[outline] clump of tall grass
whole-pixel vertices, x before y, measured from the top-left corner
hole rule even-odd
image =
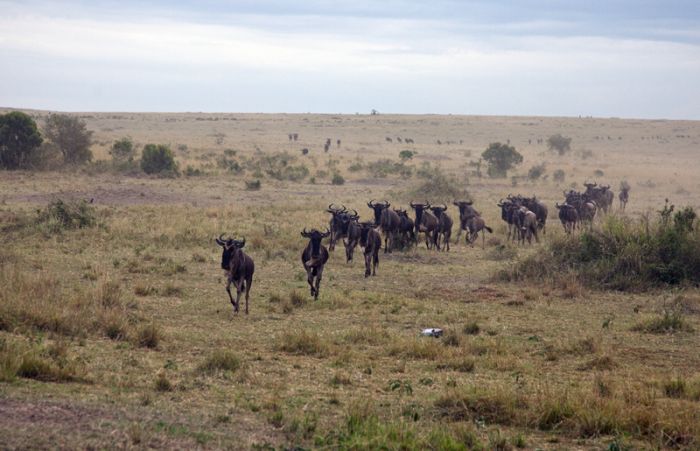
[[[0,337],[0,381],[12,381],[18,378],[32,379],[44,382],[78,382],[85,381],[84,374],[84,367],[75,359],[70,357],[67,345],[61,342],[57,342],[44,346],[10,342],[6,339]]]
[[[218,350],[211,353],[204,362],[198,366],[198,371],[207,374],[214,374],[218,372],[234,372],[241,367],[241,361],[239,357],[231,351],[225,350]]]
[[[278,348],[282,351],[290,354],[301,355],[306,355],[322,357],[329,353],[329,344],[321,338],[317,333],[304,330],[299,331],[287,332],[280,337]]]
[[[601,226],[574,237],[562,237],[554,238],[538,252],[499,274],[502,280],[523,280],[527,279],[542,280],[556,283],[573,279],[592,288],[627,290],[639,290],[686,283],[700,284],[700,231],[694,226],[695,212],[689,207],[672,214],[673,208],[667,206],[655,220],[647,219],[635,222],[627,218],[612,216],[605,219]]]
[[[45,208],[38,211],[37,224],[43,227],[50,233],[57,233],[62,230],[92,227],[97,224],[97,218],[94,206],[89,202],[85,200],[75,201],[74,202],[58,199],[49,203]]]
[[[110,280],[99,281],[93,286],[74,288],[64,287],[57,278],[48,272],[27,272],[12,264],[5,264],[0,272],[0,284],[3,288],[0,292],[0,329],[20,333],[47,332],[69,337],[102,336],[118,340],[135,337],[141,342],[152,342],[152,339],[144,340],[135,311],[136,305],[127,295],[118,282]]]

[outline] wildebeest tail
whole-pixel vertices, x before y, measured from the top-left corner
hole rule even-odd
[[[484,226],[484,229],[488,231],[489,233],[493,233],[493,229],[488,226]]]

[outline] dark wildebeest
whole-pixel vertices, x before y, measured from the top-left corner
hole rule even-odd
[[[346,239],[343,241],[345,246],[346,254],[346,262],[348,263],[353,260],[354,250],[359,242],[361,231],[361,227],[357,220],[358,220],[358,216],[353,216],[350,220],[347,227],[346,235]]]
[[[330,236],[330,230],[323,233],[313,228],[309,233],[304,229],[301,234],[304,238],[309,238],[309,242],[301,254],[301,259],[307,274],[307,281],[310,287],[310,291],[315,300],[318,298],[320,285],[324,266],[328,260],[329,256],[328,251],[321,243],[322,239]]]
[[[548,208],[534,196],[531,198],[522,198],[522,204],[536,215],[538,227],[542,232],[544,234],[546,234],[546,222],[548,214]]]
[[[606,215],[613,202],[614,195],[609,186],[597,186],[597,183],[583,183],[587,190],[583,193],[587,195]]]
[[[329,247],[329,251],[334,251],[335,245],[338,240],[344,236],[343,231],[343,220],[340,215],[347,211],[345,206],[343,205],[339,208],[333,205],[335,204],[330,204],[327,209],[327,212],[331,214],[331,218],[329,222],[330,238]]]
[[[630,186],[626,181],[623,181],[620,186],[619,200],[620,202],[620,209],[624,212],[627,204],[629,200],[629,192],[631,187]]]
[[[371,275],[376,275],[376,268],[379,263],[379,251],[381,247],[381,237],[374,227],[373,222],[360,222],[361,232],[359,243],[363,250],[365,261],[365,277],[369,277]]]
[[[415,211],[415,219],[414,224],[416,241],[418,238],[418,233],[425,233],[425,238],[426,248],[430,250],[432,243],[431,237],[438,226],[438,220],[428,209],[430,208],[430,204],[426,200],[426,203],[422,204],[411,202],[410,205]]]
[[[559,211],[559,218],[566,233],[569,234],[573,233],[575,231],[576,225],[579,219],[578,213],[575,207],[566,203],[559,205],[558,203],[554,205]]]
[[[517,213],[519,220],[519,242],[523,245],[526,239],[529,245],[534,235],[536,242],[539,242],[538,235],[538,222],[535,213],[522,206]]]
[[[410,246],[411,243],[416,244],[416,238],[414,230],[414,222],[409,216],[406,210],[398,209],[393,210],[399,215],[401,222],[399,227],[398,234],[401,238],[402,244],[404,245],[408,244]]]
[[[458,239],[462,231],[463,230],[467,231],[465,242],[469,243],[472,247],[478,237],[478,233],[485,230],[492,234],[494,229],[488,227],[478,211],[473,208],[473,201],[453,201],[454,205],[458,206],[460,213],[460,228],[456,240]],[[485,233],[482,233],[482,249],[485,248]]]
[[[592,223],[598,208],[596,202],[590,198],[588,194],[584,193],[582,194],[571,190],[568,193],[564,192],[566,203],[574,207],[577,212],[579,221],[587,223],[592,227]]]
[[[449,252],[450,246],[450,241],[453,222],[451,218],[446,212],[447,206],[443,204],[442,206],[431,206],[430,209],[436,217],[438,221],[438,226],[433,233],[433,242],[437,249],[437,250],[441,250],[440,245],[440,235],[442,235],[443,243],[443,249]]]
[[[506,200],[501,199],[497,204],[501,209],[501,217],[507,224],[507,237],[513,241],[520,236],[519,229],[519,217],[517,213],[521,205],[518,200],[509,195]]]
[[[394,243],[395,236],[399,230],[401,222],[400,218],[396,212],[390,209],[390,203],[386,201],[379,203],[375,203],[373,199],[366,205],[374,211],[375,221],[375,225],[380,227],[384,236],[385,253],[391,253]]]
[[[471,218],[475,216],[480,216],[480,213],[473,208],[473,201],[457,201],[453,201],[453,205],[457,206],[459,210],[460,220],[460,226],[456,238],[457,242],[463,230],[468,232],[467,221]]]
[[[234,313],[239,313],[239,304],[242,291],[245,291],[245,313],[248,314],[249,306],[249,295],[252,284],[252,280],[255,269],[253,259],[241,250],[245,245],[245,238],[241,240],[237,240],[229,238],[224,241],[223,234],[215,240],[217,244],[223,247],[221,266],[227,273],[227,281],[226,290],[234,309]],[[231,294],[230,287],[232,283],[235,285],[237,293],[236,301],[234,301]]]

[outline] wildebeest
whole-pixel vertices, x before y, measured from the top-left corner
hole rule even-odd
[[[497,204],[501,209],[501,217],[507,224],[507,233],[508,239],[514,240],[520,237],[519,230],[519,216],[516,214],[521,205],[510,197],[505,200],[501,199]]]
[[[330,204],[326,211],[331,214],[331,218],[329,222],[330,238],[329,247],[329,251],[334,251],[336,242],[344,236],[344,229],[343,231],[344,219],[342,216],[347,210],[345,206],[337,207],[333,204]]]
[[[425,238],[426,248],[429,249],[432,247],[432,241],[431,239],[434,232],[438,226],[438,220],[429,210],[430,205],[427,201],[423,204],[411,202],[410,205],[415,211],[415,219],[414,224],[416,241],[419,233],[425,233]]]
[[[446,212],[447,206],[443,204],[442,206],[431,206],[430,209],[438,220],[438,225],[433,234],[433,242],[437,249],[440,250],[440,237],[442,234],[443,246],[443,250],[449,251],[450,247],[451,230],[452,230],[453,221],[450,216]]]
[[[568,192],[564,192],[565,196],[565,202],[575,208],[577,212],[579,221],[587,223],[592,226],[593,220],[598,209],[597,203],[586,193],[579,193],[572,190]]]
[[[245,291],[245,313],[248,314],[249,308],[249,295],[255,268],[253,259],[242,251],[245,244],[245,237],[241,240],[237,240],[229,238],[224,241],[223,234],[214,241],[223,248],[221,266],[221,268],[227,272],[227,279],[226,290],[234,309],[234,313],[239,313],[239,304],[242,291]],[[237,293],[236,299],[234,302],[230,289],[231,283],[235,285]]]
[[[526,207],[536,215],[538,228],[542,231],[543,234],[546,234],[546,222],[548,214],[548,210],[546,206],[534,196],[530,198],[522,198],[522,205]]]
[[[579,219],[578,213],[575,207],[566,203],[559,205],[558,203],[554,205],[559,211],[559,218],[566,233],[570,234],[575,231],[576,225]]]
[[[357,217],[353,217],[349,222],[347,228],[346,235],[346,239],[343,240],[346,252],[346,262],[350,263],[349,262],[353,260],[354,250],[359,242],[361,231],[361,227],[357,220]]]
[[[390,202],[384,201],[381,203],[376,203],[372,200],[366,204],[374,211],[375,221],[375,225],[380,227],[384,236],[385,253],[391,252],[394,245],[395,236],[399,229],[401,221],[397,213],[389,208],[390,206]]]
[[[620,200],[620,209],[624,212],[627,204],[629,200],[629,192],[631,188],[629,184],[625,181],[623,181],[620,185],[619,202]]]
[[[372,222],[360,222],[361,232],[359,243],[363,250],[365,261],[365,277],[369,277],[371,275],[376,275],[376,269],[379,263],[379,251],[381,247],[381,237],[379,233]]]
[[[536,242],[539,242],[538,233],[538,222],[535,213],[522,206],[518,211],[520,226],[520,242],[524,244],[526,239],[529,245],[534,235]]]
[[[309,242],[301,254],[301,259],[307,274],[307,281],[310,287],[310,291],[315,300],[318,299],[320,284],[324,267],[329,257],[329,253],[325,246],[320,242],[331,234],[329,230],[323,233],[313,228],[309,233],[305,229],[300,233],[304,237],[309,239]]]
[[[400,209],[393,209],[399,215],[400,219],[400,225],[398,231],[398,235],[400,236],[402,244],[411,243],[416,244],[416,236],[414,230],[414,222],[409,216],[406,210]]]
[[[607,214],[608,210],[612,205],[614,197],[609,185],[606,186],[602,185],[597,187],[597,183],[583,183],[587,190],[584,192],[603,212]]]
[[[452,203],[459,208],[460,214],[460,228],[456,240],[458,240],[462,230],[468,231],[464,241],[472,245],[478,237],[479,232],[486,231],[493,234],[493,228],[488,227],[478,211],[473,208],[473,201],[455,201]],[[485,233],[482,233],[482,248],[485,248]]]

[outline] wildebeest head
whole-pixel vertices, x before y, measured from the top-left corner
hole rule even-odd
[[[381,203],[375,202],[372,200],[367,203],[368,207],[374,210],[375,222],[376,225],[380,224],[382,211],[390,207],[390,203],[386,201]]]
[[[426,201],[425,203],[421,204],[422,203],[417,203],[411,202],[410,205],[415,211],[416,212],[416,216],[415,223],[417,227],[420,224],[422,219],[423,211],[430,208],[430,204]]]
[[[480,216],[480,213],[473,208],[473,201],[469,200],[470,201],[458,201],[454,200],[453,204],[458,207],[461,220],[462,219],[466,219],[477,216]]]
[[[312,257],[318,256],[320,251],[320,247],[322,239],[327,237],[330,235],[330,231],[326,228],[326,232],[321,232],[316,229],[311,229],[313,230],[307,232],[306,228],[300,233],[304,237],[310,239],[311,248],[312,252]]]
[[[246,241],[244,237],[242,240],[236,240],[231,238],[223,239],[223,234],[221,234],[219,238],[215,239],[216,243],[223,248],[221,265],[222,269],[229,269],[231,260],[237,250],[242,249],[245,245]]]
[[[445,211],[447,210],[447,206],[443,204],[435,206],[430,206],[430,208],[429,208],[437,218],[440,218]]]
[[[368,235],[370,230],[375,228],[375,224],[369,221],[365,221],[367,222],[360,222],[359,224],[361,228],[360,237],[360,245],[364,247],[365,245],[366,247]]]

